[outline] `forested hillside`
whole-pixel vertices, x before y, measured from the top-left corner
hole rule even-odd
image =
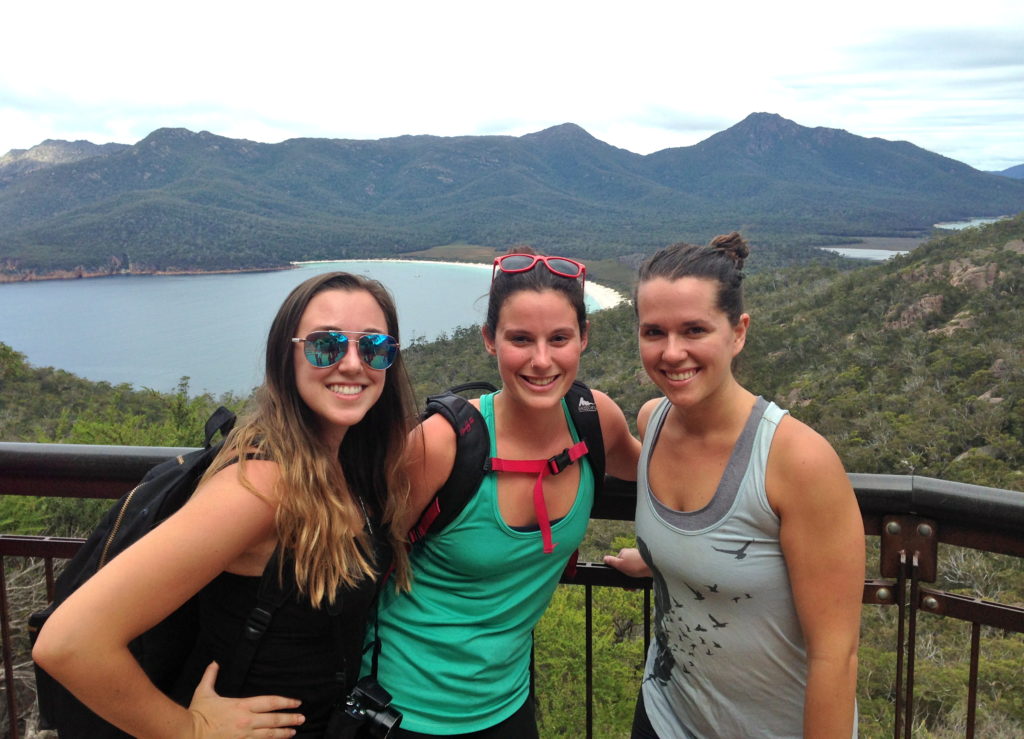
[[[914,473],[1024,490],[1024,213],[1011,219],[934,239],[905,256],[849,271],[820,267],[784,270],[754,275],[745,286],[752,327],[737,369],[745,384],[780,403],[830,438],[851,471],[900,474]],[[0,354],[0,439],[79,441],[82,428],[102,417],[129,424],[105,443],[130,443],[132,434],[152,434],[138,443],[160,443],[166,396],[82,380],[57,369],[28,367],[21,356],[5,346]],[[656,391],[637,362],[632,307],[624,305],[592,315],[591,339],[580,370],[585,380],[615,396],[630,417]],[[412,345],[405,350],[418,395],[470,379],[497,379],[492,359],[481,350],[478,329],[468,328],[435,342]],[[759,258],[756,244],[750,262]]]
[[[846,272],[818,267],[757,274],[746,285],[752,327],[737,373],[751,389],[775,400],[830,439],[850,472],[924,475],[1024,492],[1024,213],[1011,220],[933,240],[904,257]],[[633,687],[642,679],[637,640],[642,618],[637,598],[618,591],[601,592],[595,611],[595,652],[600,665],[595,682],[598,737],[627,737]],[[928,651],[916,666],[917,736],[963,737],[970,631],[948,619],[929,619],[919,624],[918,638]],[[580,588],[562,587],[538,630],[538,682],[546,737],[570,734],[582,721],[581,693],[573,679],[582,663]],[[591,337],[581,371],[586,380],[616,397],[630,418],[656,391],[637,362],[634,320],[630,305],[592,315]],[[980,667],[977,737],[1024,737],[1023,677],[1024,637],[986,629]],[[858,692],[861,737],[891,737],[896,635],[891,611],[868,605],[863,613]],[[1024,607],[1024,564],[1019,559],[941,547],[938,588]],[[496,379],[490,358],[480,351],[478,332],[468,329],[445,341],[410,349],[410,363],[416,368],[420,392],[474,378]],[[629,525],[594,521],[582,555],[591,561],[632,542]],[[869,544],[869,574],[877,576],[877,541]]]
[[[787,408],[831,439],[851,472],[920,474],[1024,491],[1024,213],[1012,219],[934,239],[905,256],[850,271],[816,267],[757,274],[746,283],[747,307],[752,316],[748,339],[737,370],[744,384]],[[625,305],[593,315],[590,344],[583,358],[582,373],[587,382],[612,394],[631,417],[656,390],[638,364],[632,307]],[[421,392],[474,378],[496,379],[491,358],[480,351],[478,332],[467,329],[444,341],[410,348],[408,356]],[[748,262],[757,262],[756,246]]]
[[[746,284],[751,326],[738,371],[748,387],[775,400],[830,438],[850,472],[916,474],[1024,491],[1024,213],[1011,219],[932,240],[907,255],[847,272],[819,266],[757,273]],[[186,383],[172,396],[84,381],[57,369],[29,367],[21,355],[0,344],[0,440],[56,441],[86,443],[196,445],[204,418],[218,399],[191,396]],[[596,605],[597,737],[626,737],[642,650],[639,594],[609,590]],[[543,736],[574,735],[582,721],[578,676],[582,659],[581,588],[561,588],[538,631],[538,686]],[[955,623],[931,618],[920,626],[930,653],[918,662],[916,690],[922,731],[940,737],[961,735],[969,635]],[[656,392],[637,361],[634,319],[630,305],[593,314],[590,343],[583,360],[582,377],[618,400],[629,418]],[[981,667],[979,736],[1024,736],[1023,639],[1018,635],[986,630]],[[862,737],[889,737],[895,658],[891,613],[872,605],[864,609],[859,692]],[[498,380],[491,357],[482,350],[478,330],[469,327],[439,341],[405,348],[418,396],[467,379]],[[998,594],[1001,603],[1024,605],[1024,565],[1014,558],[978,555],[942,548],[939,587],[975,596]],[[0,517],[7,532],[70,534],[86,530],[100,505],[0,497]],[[630,541],[630,525],[596,521],[583,555],[591,560]],[[243,399],[223,399],[238,409]],[[751,263],[760,256],[755,242]]]
[[[187,271],[268,268],[302,260],[393,256],[446,244],[532,244],[541,249],[594,260],[643,254],[680,238],[704,242],[714,235],[739,228],[762,246],[758,268],[835,260],[810,246],[844,243],[858,236],[919,236],[942,220],[1013,213],[1024,208],[1024,182],[983,172],[907,143],[864,138],[840,130],[804,127],[774,114],[757,113],[700,143],[641,156],[603,143],[571,123],[523,136],[405,136],[374,141],[300,139],[269,145],[177,129],[160,129],[133,146],[90,149],[78,141],[62,153],[54,141],[34,160],[31,151],[0,158],[0,279]]]

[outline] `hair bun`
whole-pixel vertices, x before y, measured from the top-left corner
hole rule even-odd
[[[722,252],[735,262],[737,269],[741,269],[750,251],[746,241],[736,230],[731,233],[717,236],[709,243],[710,248]]]

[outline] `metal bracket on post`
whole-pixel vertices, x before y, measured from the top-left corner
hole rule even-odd
[[[916,580],[934,583],[937,577],[937,528],[936,521],[915,516],[899,515],[890,515],[883,519],[881,538],[880,572],[882,577],[891,578],[899,577],[901,568],[901,553],[905,553],[906,557],[905,561],[913,561],[916,554]]]
[[[908,515],[890,515],[883,517],[881,535],[880,573],[883,577],[896,579],[895,597],[899,612],[897,647],[896,701],[894,717],[894,736],[899,738],[902,722],[904,739],[910,739],[913,733],[917,606],[920,582],[935,582],[937,575],[937,528],[934,520]]]

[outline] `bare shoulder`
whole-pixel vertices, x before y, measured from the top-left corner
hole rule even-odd
[[[281,464],[276,461],[256,456],[258,451],[253,448],[245,459],[229,459],[222,468],[213,475],[209,481],[216,479],[225,483],[230,480],[238,480],[240,472],[244,470],[245,476],[252,484],[269,489],[276,485],[281,473]]]
[[[663,397],[657,397],[645,402],[641,407],[638,413],[637,422],[637,428],[641,439],[644,438],[649,421],[654,411],[662,401]]]
[[[280,465],[273,461],[257,459],[244,460],[244,465],[236,463],[227,466],[217,472],[197,488],[192,500],[206,500],[240,496],[244,501],[247,497],[259,502],[264,507],[275,509],[280,499],[278,485],[281,475]]]
[[[837,453],[825,437],[808,425],[788,414],[780,421],[772,443],[771,454],[772,461],[779,463],[793,475],[814,474],[818,472],[842,470],[842,464]]]
[[[769,499],[774,508],[784,508],[788,502],[795,502],[798,498],[803,506],[811,500],[822,503],[853,497],[853,491],[840,458],[829,442],[815,429],[787,414],[780,422],[772,442],[766,473]]]
[[[609,396],[605,393],[596,389],[592,389],[594,399],[600,419],[603,431],[606,427],[612,427],[616,426],[620,423],[626,423],[625,416],[620,406]]]
[[[411,441],[418,440],[428,462],[433,465],[440,463],[437,456],[445,457],[450,456],[453,463],[456,443],[456,431],[446,418],[440,414],[434,414],[418,425],[413,431]]]
[[[604,393],[596,390],[593,393],[599,416],[599,420],[606,453],[606,473],[621,479],[632,480],[636,478],[636,468],[640,450],[640,442],[632,435],[624,413],[614,400]]]
[[[410,484],[410,499],[409,518],[406,523],[407,528],[415,522],[422,511],[449,477],[454,467],[456,452],[456,431],[442,414],[434,414],[423,421],[410,432],[407,447],[407,468]]]

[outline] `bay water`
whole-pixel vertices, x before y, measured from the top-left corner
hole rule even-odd
[[[833,247],[819,247],[823,250],[839,254],[842,256],[855,259],[863,259],[873,261],[884,261],[896,255],[909,253],[904,250],[875,249],[857,248]]]
[[[272,318],[291,289],[312,275],[341,269],[379,279],[392,293],[398,306],[402,345],[432,340],[457,328],[483,323],[491,266],[430,262],[368,261],[304,263],[292,269],[271,272],[174,276],[135,276],[0,284],[0,341],[23,353],[34,367],[52,366],[89,379],[167,392],[175,389],[181,377],[189,376],[191,392],[248,394],[261,381],[266,338]]]
[[[819,247],[824,250],[836,253],[848,258],[861,259],[873,261],[883,261],[899,254],[905,254],[909,251],[894,249],[879,249],[852,247]],[[1000,216],[996,217],[974,217],[963,220],[938,223],[934,224],[933,229],[956,231],[989,224],[1011,217],[1009,216]]]
[[[995,217],[975,217],[964,220],[957,221],[943,222],[934,224],[934,228],[945,230],[961,230],[965,229],[997,222],[1012,217],[1007,215]]]

